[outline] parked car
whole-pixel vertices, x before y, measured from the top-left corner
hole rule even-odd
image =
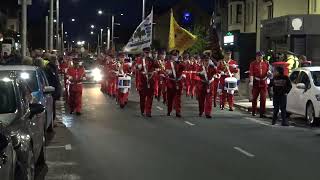
[[[13,66],[0,66],[0,72],[8,73],[12,71],[16,71],[17,73],[17,77],[27,82],[28,85],[32,92],[32,95],[34,99],[34,101],[45,106],[46,122],[44,128],[47,130],[52,131],[54,127],[53,110],[53,100],[52,93],[54,92],[55,88],[49,85],[48,81],[43,70],[42,70],[38,67],[32,66],[28,66],[17,65]]]
[[[304,116],[308,124],[312,125],[316,123],[320,116],[320,67],[305,67],[299,68],[294,70],[290,75],[290,79],[292,83],[292,89],[288,95],[287,104],[287,112],[290,113]]]
[[[39,103],[30,104],[32,98],[30,90],[25,82],[16,78],[16,73],[14,72],[10,73],[2,71],[0,74],[0,147],[0,174],[1,180],[14,180],[12,179],[25,180],[34,179],[36,165],[45,163],[46,154],[45,153],[45,133],[43,128],[45,124],[45,107]]]

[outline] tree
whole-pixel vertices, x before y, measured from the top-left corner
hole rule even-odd
[[[197,36],[197,40],[193,46],[187,50],[192,54],[202,54],[204,50],[205,51],[207,46],[206,35],[206,26],[196,25],[191,33]]]

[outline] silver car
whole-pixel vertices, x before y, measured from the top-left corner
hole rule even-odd
[[[31,98],[32,100],[31,92],[26,83],[16,78],[16,73],[5,74],[0,71],[0,141],[0,174],[1,180],[11,180],[15,179],[28,180],[34,180],[35,168],[37,164],[45,164],[45,132],[43,128],[45,124],[45,107],[39,103],[30,104]]]

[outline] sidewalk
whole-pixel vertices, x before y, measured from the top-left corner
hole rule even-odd
[[[236,100],[234,106],[239,109],[247,112],[251,112],[252,107],[252,103],[248,101],[250,100],[248,99],[242,99],[240,100]],[[273,102],[268,98],[267,97],[266,106],[266,112],[267,110],[266,114],[268,115],[272,115],[273,107]],[[257,105],[259,109],[260,103],[260,102],[259,100],[257,104]]]

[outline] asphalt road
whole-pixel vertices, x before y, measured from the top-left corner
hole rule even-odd
[[[167,117],[165,107],[162,103],[154,102],[153,118],[140,117],[138,98],[136,94],[131,94],[129,103],[125,109],[120,109],[113,99],[101,93],[98,86],[89,85],[84,89],[83,102],[83,115],[79,117],[69,114],[63,103],[59,104],[61,123],[56,129],[47,148],[47,169],[42,171],[42,175],[38,179],[59,180],[65,179],[76,180],[206,180],[210,179],[225,180],[271,180],[276,179],[289,180],[319,180],[320,148],[320,137],[313,129],[293,127],[270,126],[268,122],[253,118],[239,111],[234,112],[215,110],[212,120],[197,117],[197,103],[193,100],[184,99],[182,112],[183,118]]]

